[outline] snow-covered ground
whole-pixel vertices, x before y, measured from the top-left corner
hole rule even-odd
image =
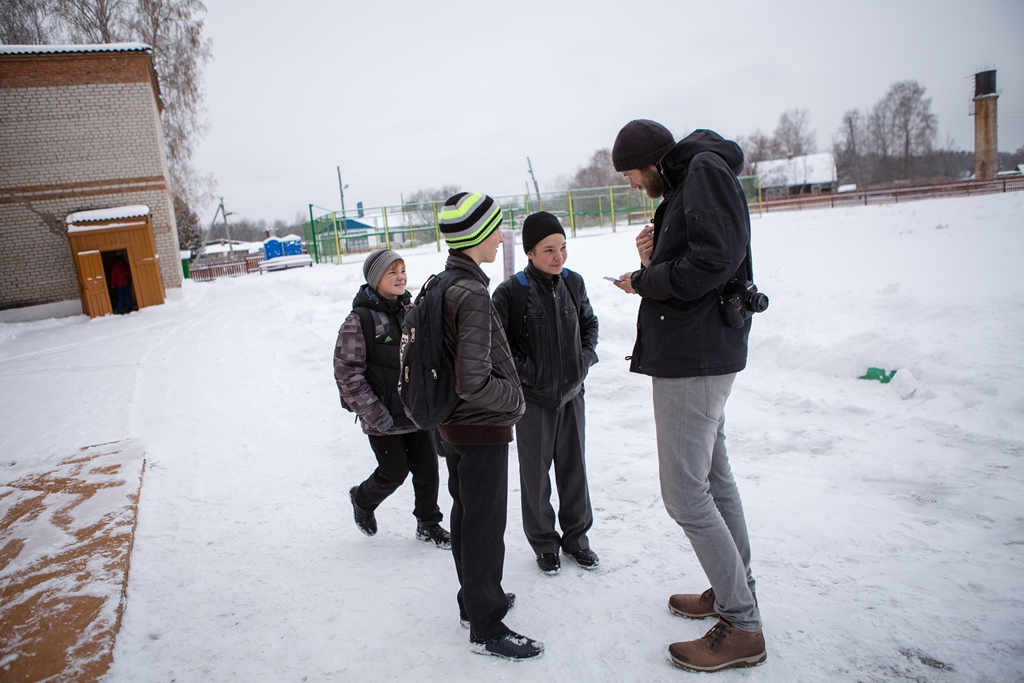
[[[547,644],[541,660],[514,664],[470,654],[454,601],[458,582],[449,554],[415,540],[411,485],[405,484],[376,514],[382,531],[372,539],[358,533],[346,491],[371,472],[374,461],[366,440],[340,405],[330,366],[335,335],[362,276],[359,261],[186,285],[184,298],[122,317],[61,319],[0,325],[0,478],[7,463],[72,453],[83,446],[125,439],[142,442],[147,458],[126,605],[108,681],[643,681],[689,679],[666,656],[669,642],[698,637],[713,624],[674,617],[665,606],[670,593],[708,587],[684,534],[666,515],[659,496],[649,379],[627,372],[638,302],[601,279],[635,267],[634,228],[569,240],[569,266],[584,275],[601,325],[598,363],[587,382],[589,473],[596,520],[590,539],[603,564],[591,574],[566,561],[557,577],[541,575],[522,533],[513,445],[504,588],[519,595],[508,626]],[[739,376],[727,408],[730,452],[750,527],[769,660],[757,669],[717,674],[723,681],[1007,681],[1024,679],[1024,282],[1024,193],[766,216],[753,219],[756,282],[771,298],[771,308],[754,320],[748,369]],[[413,288],[442,266],[444,255],[429,247],[405,252]],[[891,384],[856,379],[870,366],[899,370]]]

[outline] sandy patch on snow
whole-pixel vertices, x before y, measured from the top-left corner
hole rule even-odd
[[[95,681],[107,671],[124,606],[130,558],[145,460],[141,445],[131,440],[83,447],[76,455],[34,459],[31,463],[15,462],[0,463],[0,570],[0,671],[5,681]]]

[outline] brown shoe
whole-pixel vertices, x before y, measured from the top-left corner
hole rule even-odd
[[[701,638],[691,641],[673,643],[669,647],[669,653],[673,663],[685,669],[701,672],[713,672],[728,668],[751,667],[764,662],[767,655],[762,631],[749,632],[733,627],[727,620],[721,619]]]
[[[674,614],[693,619],[702,619],[710,617],[720,617],[714,608],[715,596],[713,589],[709,588],[701,594],[673,594],[669,600],[669,608]],[[756,592],[752,594],[757,605]]]
[[[714,607],[715,597],[714,590],[710,588],[700,594],[673,594],[669,600],[669,608],[674,614],[693,619],[703,619],[709,617],[719,617]]]

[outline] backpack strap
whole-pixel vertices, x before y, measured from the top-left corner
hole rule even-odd
[[[514,275],[515,279],[520,286],[512,286],[509,317],[508,341],[510,345],[520,346],[524,332],[524,320],[526,313],[529,288],[527,277],[522,269]]]
[[[375,338],[375,324],[373,320],[372,312],[367,308],[363,306],[359,306],[353,309],[357,314],[360,320],[362,330],[365,342],[365,351],[367,355]]]

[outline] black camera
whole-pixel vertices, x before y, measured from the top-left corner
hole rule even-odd
[[[769,305],[769,298],[764,294],[759,292],[755,284],[749,280],[741,279],[732,279],[724,286],[719,298],[719,309],[725,325],[731,328],[742,328],[746,320],[754,314],[765,311]]]

